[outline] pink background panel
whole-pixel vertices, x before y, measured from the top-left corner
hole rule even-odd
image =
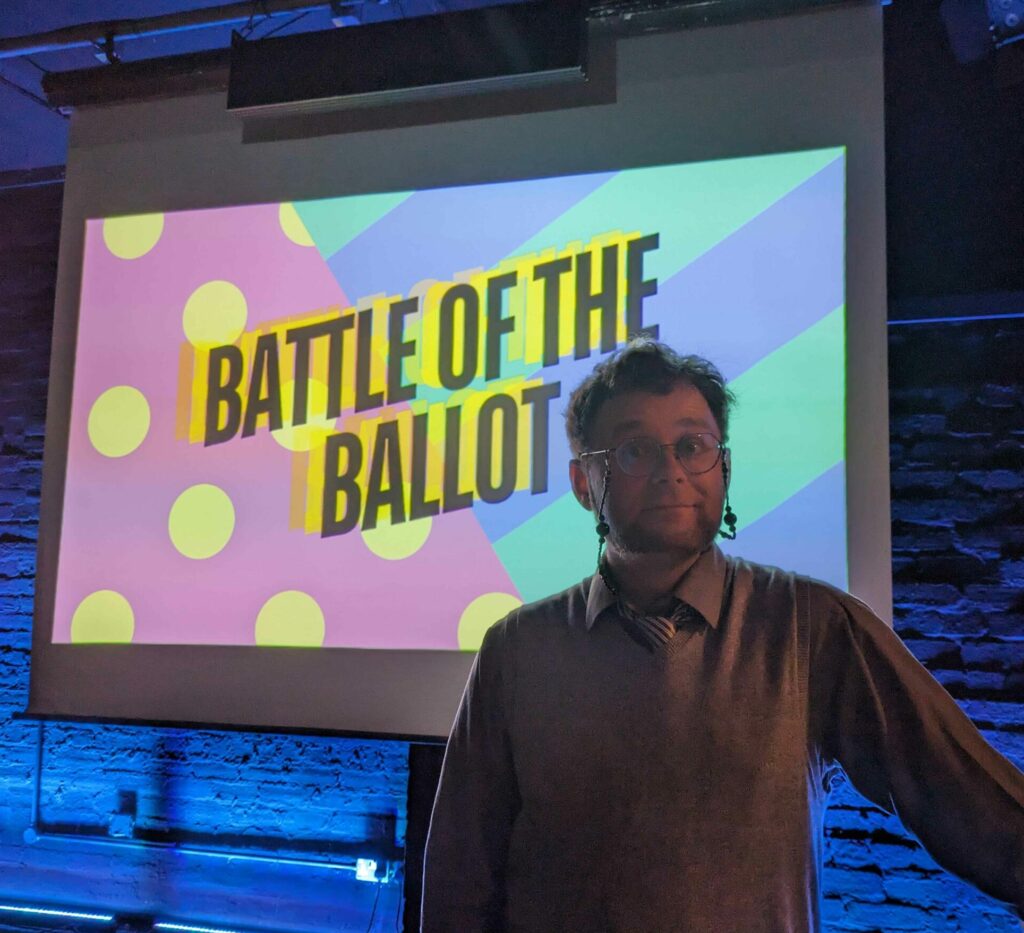
[[[181,314],[192,291],[213,278],[230,281],[244,293],[248,306],[247,326],[349,302],[316,250],[295,245],[280,230],[277,205],[167,215],[161,240],[147,255],[131,261],[112,256],[103,242],[101,220],[88,223],[53,640],[69,642],[71,617],[80,601],[98,588],[119,591],[134,608],[136,642],[170,644],[253,644],[256,614],[267,599],[283,590],[299,589],[315,598],[325,614],[325,645],[370,648],[456,649],[458,620],[468,603],[485,592],[517,592],[469,510],[435,518],[427,541],[417,553],[399,562],[386,560],[369,551],[358,532],[327,539],[288,529],[292,455],[265,432],[207,448],[174,439],[179,349],[184,338]],[[206,560],[191,560],[175,550],[167,530],[169,509],[180,493],[196,483],[213,483],[230,495],[237,520],[232,538],[221,552]],[[102,391],[123,383],[139,389],[150,403],[152,422],[141,447],[123,458],[105,458],[92,447],[87,434],[88,411]],[[473,573],[453,579],[451,566],[473,566]]]

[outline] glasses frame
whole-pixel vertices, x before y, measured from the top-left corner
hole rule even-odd
[[[582,452],[578,458],[582,461],[590,457],[603,456],[608,457],[614,455],[615,462],[624,474],[636,478],[646,478],[665,462],[665,450],[670,448],[674,451],[678,449],[679,444],[686,438],[696,436],[713,438],[717,451],[717,455],[714,461],[708,468],[697,471],[689,469],[681,458],[676,453],[675,458],[686,474],[692,476],[703,475],[713,470],[722,460],[729,449],[717,436],[709,432],[691,432],[681,436],[677,441],[667,444],[656,444],[662,458],[650,473],[638,474],[629,473],[618,459],[617,452],[624,445],[632,441],[641,440],[655,440],[647,436],[642,435],[625,439],[620,445],[599,450]]]

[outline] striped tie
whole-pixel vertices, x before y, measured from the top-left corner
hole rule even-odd
[[[679,629],[688,625],[695,625],[704,621],[703,616],[692,606],[678,599],[669,615],[647,614],[639,612],[620,599],[618,609],[627,631],[638,642],[653,651],[664,647],[676,634]]]

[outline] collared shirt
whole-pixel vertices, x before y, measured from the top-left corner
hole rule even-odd
[[[681,581],[677,595],[698,608],[707,621],[678,651],[649,652],[631,640],[610,606],[615,602],[598,575],[546,600],[523,607],[489,630],[477,658],[449,742],[426,850],[422,929],[427,933],[480,931],[621,933],[647,931],[802,933],[819,930],[823,815],[834,766],[840,762],[856,787],[877,805],[898,814],[940,864],[998,898],[1024,909],[1024,775],[988,745],[952,699],[886,625],[855,599],[824,584],[729,557],[712,547]]]
[[[658,615],[643,612],[633,607],[609,589],[602,574],[589,590],[586,614],[587,629],[591,628],[599,616],[610,612],[614,613],[634,640],[649,650],[679,651],[691,635],[695,634],[695,626],[709,624],[709,618],[717,625],[725,573],[724,557],[716,547],[709,552],[706,560],[697,560],[677,582],[672,592],[673,607],[664,614]],[[675,632],[665,642],[665,632]]]
[[[678,600],[692,606],[713,629],[718,626],[722,603],[727,566],[725,557],[718,547],[714,546],[706,550],[687,572],[677,582],[672,593]],[[584,624],[588,630],[592,629],[596,621],[610,608],[617,605],[618,599],[608,588],[599,574],[595,574],[588,582]]]

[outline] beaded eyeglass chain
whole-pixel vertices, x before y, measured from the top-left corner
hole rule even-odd
[[[596,526],[598,541],[597,568],[607,588],[614,596],[618,597],[619,591],[613,580],[610,570],[602,559],[605,540],[610,532],[610,527],[606,519],[604,512],[612,471],[610,458],[606,454],[602,494],[598,510],[598,522]],[[718,534],[726,540],[736,540],[737,517],[729,502],[729,468],[727,459],[723,459],[722,466],[723,482],[725,486],[725,504],[722,520],[726,528],[719,530]]]

